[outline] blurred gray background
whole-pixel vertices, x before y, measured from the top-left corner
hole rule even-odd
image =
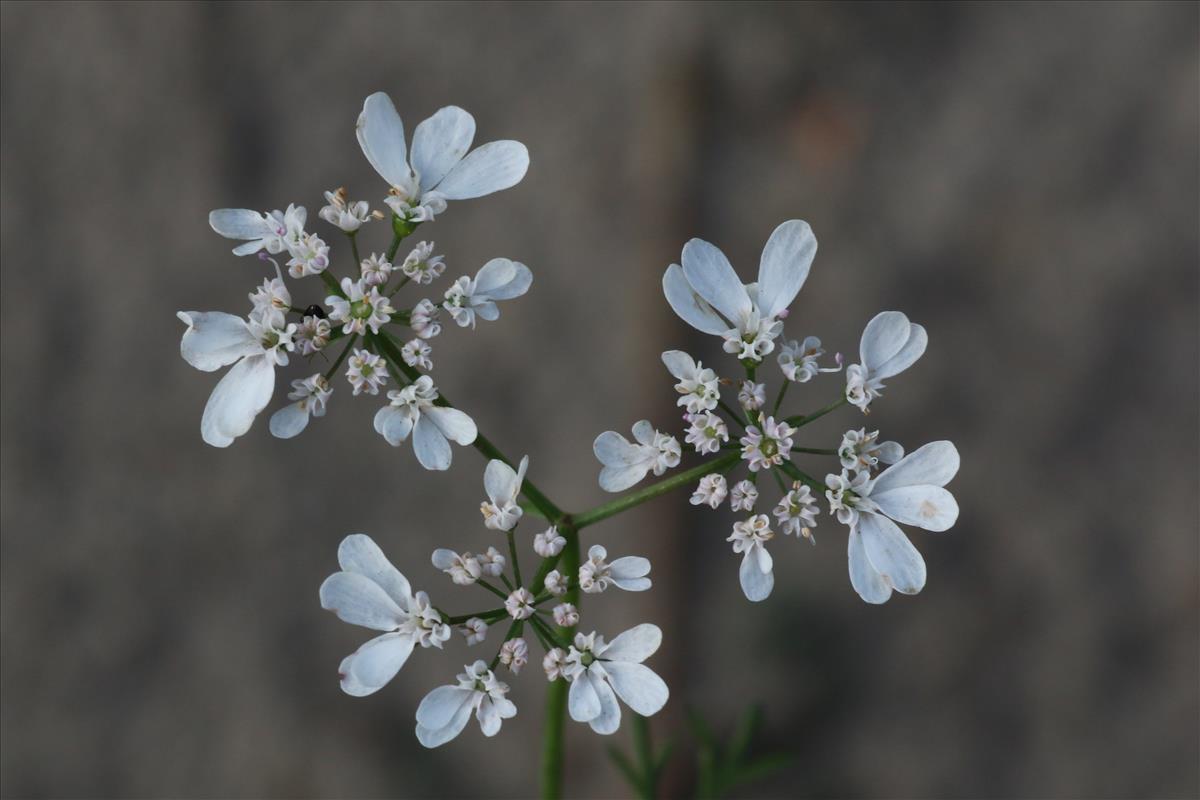
[[[342,185],[378,206],[383,187],[354,142],[353,123],[367,93],[388,90],[411,129],[443,104],[461,104],[477,117],[480,141],[513,137],[528,144],[533,166],[517,189],[453,207],[419,236],[436,240],[454,278],[501,254],[533,268],[534,288],[473,337],[454,328],[434,343],[437,381],[506,452],[532,455],[531,476],[572,511],[601,502],[592,437],[646,417],[667,428],[677,419],[660,351],[680,347],[717,362],[716,342],[676,320],[659,293],[661,273],[691,235],[718,243],[749,280],[769,231],[786,218],[808,219],[822,246],[787,328],[854,355],[863,324],[881,308],[899,308],[928,327],[932,343],[919,365],[893,381],[867,422],[911,448],[944,437],[959,444],[964,468],[951,486],[964,511],[952,533],[912,535],[931,572],[923,594],[868,608],[848,586],[844,529],[822,516],[817,545],[776,541],[776,594],[753,608],[740,594],[727,513],[693,509],[684,491],[586,532],[615,554],[650,554],[656,587],[648,594],[587,598],[588,623],[610,635],[639,620],[659,623],[667,642],[651,662],[672,684],[672,700],[653,728],[682,737],[668,793],[686,795],[692,783],[683,709],[697,707],[722,732],[750,702],[768,707],[761,749],[794,754],[789,768],[742,791],[760,797],[1195,797],[1199,794],[1197,504],[1198,13],[1196,4],[916,5],[654,4],[2,4],[2,628],[0,793],[7,797],[524,797],[534,793],[543,681],[536,663],[510,683],[521,713],[492,741],[471,728],[450,746],[429,754],[412,737],[414,705],[479,650],[419,651],[392,686],[366,701],[339,693],[336,664],[367,637],[318,609],[317,591],[346,532],[369,531],[415,583],[458,612],[486,596],[455,588],[427,563],[432,547],[483,548],[497,540],[478,523],[483,460],[466,448],[448,474],[428,474],[370,429],[377,402],[335,392],[329,414],[292,442],[271,439],[264,418],[228,451],[204,446],[197,425],[215,379],[179,359],[177,309],[242,309],[265,270],[207,229],[210,208],[307,206],[316,231],[322,191]],[[590,799],[626,795],[596,735],[569,722],[569,793]],[[804,444],[829,447],[863,418],[848,411],[804,430]],[[835,397],[840,378],[825,378],[789,395],[797,412]],[[325,294],[306,282],[294,287],[305,303]],[[376,224],[362,236],[382,249],[387,234]]]

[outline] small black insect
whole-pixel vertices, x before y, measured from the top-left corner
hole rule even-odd
[[[304,316],[311,316],[319,318],[326,318],[327,315],[324,309],[318,304],[312,304],[305,309]]]

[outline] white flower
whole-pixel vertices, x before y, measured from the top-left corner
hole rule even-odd
[[[475,423],[468,415],[456,409],[434,405],[439,396],[431,378],[424,374],[412,384],[401,389],[388,392],[389,404],[378,411],[374,419],[375,430],[392,446],[398,446],[412,434],[414,451],[422,466],[430,470],[444,470],[450,468],[452,454],[448,439],[464,446],[474,442],[477,432]]]
[[[483,572],[480,562],[468,552],[460,554],[446,548],[440,548],[433,551],[431,559],[433,566],[450,575],[453,582],[458,585],[472,585],[482,576]]]
[[[226,238],[244,240],[244,244],[238,246],[232,251],[237,255],[249,255],[264,249],[271,254],[278,254],[285,250],[290,243],[297,242],[302,234],[306,218],[305,207],[290,205],[285,212],[277,211],[262,213],[246,209],[218,209],[210,212],[209,223],[213,230]]]
[[[788,459],[793,442],[790,437],[797,431],[784,420],[776,421],[772,416],[762,421],[762,427],[751,425],[746,428],[746,434],[739,440],[742,447],[742,456],[748,463],[749,470],[753,472],[778,466]]]
[[[343,322],[342,330],[344,334],[365,334],[368,328],[373,333],[378,333],[381,326],[386,324],[395,312],[388,298],[380,293],[377,287],[368,285],[365,280],[353,281],[349,277],[341,279],[341,288],[345,297],[331,295],[326,298],[326,304],[330,307],[329,318],[332,322]]]
[[[369,257],[361,261],[360,268],[362,279],[368,286],[384,286],[390,278],[393,268],[392,264],[387,260],[385,256],[372,253]]]
[[[443,108],[417,126],[414,132],[411,155],[407,151],[403,124],[390,98],[382,92],[368,96],[357,122],[357,137],[366,158],[392,188],[387,204],[398,216],[413,222],[430,220],[444,209],[447,201],[481,197],[514,186],[523,178],[528,167],[528,154],[524,145],[514,141],[497,141],[486,144],[468,153],[475,133],[475,123],[472,116],[461,108],[450,106]]]
[[[291,296],[283,281],[280,277],[269,279],[264,279],[262,286],[249,295],[253,308],[253,312],[260,314],[271,311],[285,312],[291,308]]]
[[[872,509],[874,504],[863,496],[869,492],[870,476],[868,471],[855,471],[851,476],[844,468],[840,475],[828,474],[826,478],[826,497],[830,506],[830,512],[836,515],[839,522],[852,527],[857,523],[859,510]]]
[[[579,621],[579,613],[575,606],[569,603],[562,603],[554,607],[552,611],[553,617],[557,625],[566,628],[574,627]]]
[[[815,544],[811,529],[816,527],[817,501],[808,485],[795,481],[791,490],[777,504],[773,512],[782,533],[804,537]]]
[[[482,733],[489,737],[499,733],[503,720],[513,718],[517,712],[515,705],[506,697],[510,687],[497,680],[484,661],[478,660],[457,676],[459,682],[457,686],[445,685],[432,690],[421,702],[416,713],[416,735],[421,744],[429,748],[437,747],[457,737],[465,727],[473,711],[480,724]]]
[[[565,538],[559,534],[555,526],[552,526],[545,531],[534,536],[533,547],[536,554],[544,558],[553,557],[558,555],[562,551],[566,544]]]
[[[340,570],[325,580],[320,589],[321,608],[334,611],[342,621],[385,632],[370,640],[341,662],[339,673],[343,691],[354,696],[369,695],[386,685],[405,663],[415,646],[440,647],[450,637],[451,631],[431,605],[424,592],[412,593],[408,581],[386,558],[369,536],[356,534],[344,538],[338,550]]]
[[[269,429],[274,436],[285,439],[297,436],[307,427],[310,417],[320,417],[325,415],[328,398],[332,393],[332,389],[324,376],[318,373],[303,379],[293,380],[291,384],[293,388],[287,397],[295,402],[276,411],[269,420]]]
[[[431,358],[432,349],[430,345],[420,338],[415,338],[403,345],[400,352],[403,360],[408,366],[428,371],[432,369],[433,364]]]
[[[528,589],[521,587],[511,592],[506,599],[504,605],[507,612],[515,620],[521,620],[529,618],[535,612],[534,604],[535,598]]]
[[[668,687],[657,674],[641,663],[658,649],[661,642],[661,630],[653,624],[642,624],[624,632],[606,644],[603,638],[594,632],[587,636],[577,634],[560,673],[571,682],[568,698],[568,708],[572,720],[589,723],[594,732],[608,735],[618,730],[621,716],[618,697],[637,713],[647,717],[655,714],[664,706],[669,696]]]
[[[846,373],[847,380],[846,399],[866,413],[872,400],[879,396],[884,387],[883,380],[899,374],[914,364],[925,351],[927,344],[927,333],[921,325],[911,323],[903,313],[896,311],[886,311],[875,316],[864,329],[860,344],[860,363],[848,366]]]
[[[485,641],[489,625],[479,617],[472,617],[462,624],[459,630],[465,638],[467,645],[472,646],[481,643]]]
[[[744,380],[740,385],[738,395],[739,404],[747,411],[756,411],[762,408],[766,402],[766,386],[762,383],[758,383],[748,380]]]
[[[493,530],[510,531],[516,526],[524,513],[517,501],[528,466],[528,456],[521,458],[518,469],[514,471],[512,467],[503,461],[492,459],[485,468],[484,485],[490,502],[483,502],[480,507],[485,527]]]
[[[562,670],[566,663],[566,655],[561,648],[555,647],[548,651],[543,658],[542,666],[549,681],[555,680],[562,674]]]
[[[502,645],[498,655],[500,663],[508,667],[513,674],[518,674],[523,666],[528,662],[528,645],[522,637],[506,640]]]
[[[422,299],[411,312],[410,325],[416,334],[423,339],[430,339],[440,334],[441,326],[438,320],[440,313],[440,308],[436,306],[428,299]]]
[[[840,354],[838,354],[839,367],[821,369],[816,361],[825,352],[822,348],[820,339],[814,336],[804,338],[803,344],[794,340],[783,343],[778,362],[786,378],[791,381],[801,383],[810,382],[819,372],[837,372],[840,368]]]
[[[712,473],[702,477],[690,500],[691,505],[706,504],[714,510],[718,508],[728,495],[727,479],[719,473]]]
[[[294,278],[300,278],[321,273],[329,267],[329,246],[319,237],[315,234],[303,234],[297,242],[289,244],[288,249],[291,257],[287,263],[290,275]]]
[[[689,430],[685,438],[686,442],[693,445],[697,453],[705,454],[719,452],[723,442],[728,442],[729,436],[726,424],[722,418],[710,412],[691,414]]]
[[[498,577],[503,571],[506,561],[505,557],[493,547],[489,546],[486,552],[479,554],[476,558],[481,565],[484,575],[492,577]]]
[[[353,395],[357,396],[363,392],[373,395],[378,394],[379,390],[387,381],[388,375],[385,363],[381,357],[364,349],[356,348],[348,360],[348,364],[346,376],[353,389]]]
[[[267,406],[273,394],[275,366],[287,364],[287,352],[295,348],[292,340],[296,327],[294,323],[288,324],[279,312],[251,315],[249,321],[223,312],[178,312],[177,317],[188,326],[181,340],[181,356],[195,368],[209,372],[234,364],[211,393],[202,415],[201,432],[205,443],[224,448],[249,430],[255,417]]]
[[[838,454],[842,467],[846,469],[870,470],[877,467],[880,462],[891,465],[899,461],[904,455],[903,447],[894,441],[878,443],[879,430],[867,433],[865,429],[852,430],[845,433],[838,449]]]
[[[332,331],[329,321],[324,318],[311,315],[303,317],[293,337],[295,343],[303,355],[312,355],[321,350],[328,345]]]
[[[651,564],[647,558],[632,556],[619,558],[610,564],[605,561],[607,555],[605,547],[594,545],[588,550],[588,557],[579,568],[579,585],[584,592],[599,593],[607,589],[610,583],[626,591],[643,591],[651,588],[651,581],[646,575],[651,571]]]
[[[568,579],[557,570],[551,570],[546,576],[544,580],[544,587],[546,591],[555,596],[562,596],[568,591]]]
[[[686,407],[688,413],[697,414],[703,411],[710,411],[718,405],[719,398],[718,379],[712,369],[704,368],[689,355],[681,351],[672,350],[662,353],[662,359],[671,374],[680,381],[674,388],[682,395],[678,400],[677,405]]]
[[[325,191],[324,195],[328,204],[319,211],[320,218],[347,233],[352,233],[356,231],[370,219],[369,206],[366,201],[348,201],[345,188],[340,188],[335,192]]]
[[[773,561],[764,544],[775,536],[769,525],[769,518],[764,514],[758,514],[745,521],[734,523],[732,534],[726,540],[733,543],[733,552],[744,554],[739,573],[740,583],[746,597],[753,602],[765,600],[770,594],[773,588],[774,580],[772,571]]]
[[[921,556],[895,522],[905,523],[935,532],[949,529],[957,521],[958,505],[952,494],[943,487],[958,473],[959,455],[954,445],[947,441],[937,441],[923,446],[880,473],[874,480],[843,486],[844,476],[827,475],[827,485],[839,484],[839,503],[855,511],[849,522],[848,561],[852,586],[867,603],[886,603],[893,590],[906,594],[916,594],[924,587],[927,569]]]
[[[476,316],[488,321],[493,321],[499,318],[499,309],[495,301],[509,300],[522,296],[528,291],[532,281],[532,274],[524,264],[503,258],[496,258],[487,262],[477,273],[474,280],[464,276],[455,281],[446,292],[444,307],[460,327],[474,327]]]
[[[752,511],[758,499],[758,491],[755,485],[749,480],[742,480],[733,487],[730,498],[731,510],[736,512],[739,511]]]
[[[693,238],[683,248],[682,267],[673,263],[664,274],[663,289],[669,304],[682,319],[700,331],[722,337],[725,341],[724,349],[741,359],[757,362],[774,349],[774,341],[782,332],[781,316],[796,296],[806,279],[817,248],[817,242],[807,223],[795,219],[777,226],[762,252],[757,283],[743,285],[724,254],[712,244]]]
[[[631,443],[621,435],[613,431],[604,432],[597,437],[593,445],[594,453],[603,466],[599,479],[600,488],[610,492],[620,492],[640,482],[650,470],[657,476],[679,463],[681,449],[677,440],[655,430],[648,420],[642,420],[634,425],[632,431],[637,444]]]
[[[433,256],[434,243],[422,241],[418,243],[401,264],[400,269],[406,276],[420,284],[429,284],[446,270],[443,256]]]

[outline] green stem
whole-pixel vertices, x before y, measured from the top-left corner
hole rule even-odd
[[[318,273],[318,274],[329,290],[335,295],[341,297],[345,296],[335,276],[334,277],[328,269]]]
[[[654,800],[656,787],[655,770],[648,718],[634,712],[632,716],[632,723],[634,746],[634,750],[639,766],[639,772],[644,784],[639,787],[641,797],[645,800]]]
[[[777,415],[783,400],[792,382],[789,380],[785,380],[782,385],[775,401],[772,412],[772,416]]]
[[[515,541],[514,531],[510,530],[506,532],[509,550],[515,581],[518,586],[522,586],[523,582],[520,570]]]
[[[346,357],[352,349],[359,335],[355,334],[350,338],[345,347],[338,356],[324,376],[326,381],[330,380],[343,362]]]
[[[718,399],[718,405],[723,410],[731,417],[732,421],[740,427],[744,429],[747,423],[745,418],[731,407],[722,399]]]
[[[347,234],[350,240],[351,249],[356,271],[361,271],[361,266],[362,260],[359,254],[356,237],[357,231]]]
[[[594,524],[696,480],[712,472],[724,472],[733,467],[740,459],[740,452],[730,451],[713,460],[676,474],[671,477],[571,517],[571,522],[577,530]]]
[[[791,461],[785,461],[779,466],[783,471],[795,480],[798,480],[806,484],[815,491],[819,493],[826,489],[825,485],[798,468]]]
[[[547,692],[544,727],[541,794],[545,800],[554,800],[562,796],[564,746],[563,741],[563,728],[565,720],[568,691],[568,683],[560,678],[550,683]],[[577,530],[573,525],[567,525],[560,531],[568,542],[560,556],[566,575],[577,575],[580,559],[580,545]],[[572,580],[571,587],[563,599],[579,607],[579,592],[577,580]],[[573,637],[573,628],[559,628],[559,637],[569,642]]]
[[[796,452],[819,455],[837,455],[838,451],[834,449],[808,448],[801,447],[791,447],[792,452]]]
[[[481,579],[476,581],[477,585],[481,586],[504,600],[508,600],[508,594],[491,584]]]
[[[847,400],[843,394],[838,400],[815,412],[806,416],[798,416],[789,418],[785,421],[790,425],[797,428],[802,427],[847,403]]]

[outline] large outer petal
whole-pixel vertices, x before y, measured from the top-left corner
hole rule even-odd
[[[588,722],[598,716],[602,711],[601,701],[588,675],[584,673],[576,677],[571,684],[568,697],[568,710],[572,719],[578,722]]]
[[[610,493],[620,492],[632,487],[645,478],[651,464],[647,462],[622,466],[605,466],[601,471],[599,478],[599,484],[602,489]]]
[[[874,375],[877,368],[899,352],[909,338],[911,325],[907,317],[900,311],[885,311],[878,314],[867,323],[860,342],[860,363]]]
[[[693,377],[696,371],[696,362],[690,355],[683,351],[671,350],[662,353],[662,361],[672,376],[682,381]]]
[[[532,280],[532,272],[524,265],[506,258],[494,258],[487,262],[477,273],[474,287],[476,295],[485,295],[495,300],[507,300],[516,298],[527,292]]]
[[[629,556],[616,559],[610,565],[610,574],[613,581],[619,588],[628,591],[644,591],[651,588],[651,580],[645,576],[651,571],[651,564],[649,560],[643,557]]]
[[[407,160],[407,148],[402,121],[390,98],[384,92],[378,92],[367,97],[356,125],[356,134],[364,155],[385,181],[394,186],[407,186],[411,180],[411,172]]]
[[[764,248],[760,262],[758,285],[758,306],[764,317],[773,317],[790,305],[803,285],[808,275],[817,250],[817,241],[808,223],[800,220],[792,220],[783,223],[775,229]]]
[[[944,486],[955,476],[959,468],[960,460],[958,452],[953,443],[944,440],[929,443],[914,451],[893,465],[884,470],[874,481],[871,488],[871,494],[882,493],[899,487],[919,485]]]
[[[413,637],[406,633],[387,633],[367,641],[353,654],[343,661],[340,670],[343,676],[342,683],[343,691],[354,696],[365,696],[379,690],[392,680],[408,659],[414,647]]]
[[[211,228],[220,235],[232,239],[250,240],[259,239],[271,235],[272,231],[268,222],[261,213],[247,209],[215,209],[209,213],[209,223]]]
[[[589,680],[600,702],[600,713],[588,722],[594,732],[603,735],[611,735],[619,729],[621,718],[621,710],[613,689],[593,668],[585,676],[581,676],[576,680]]]
[[[694,237],[684,245],[682,256],[682,266],[685,277],[695,292],[719,312],[736,325],[742,321],[752,310],[753,306],[745,287],[721,250],[710,243]]]
[[[648,623],[643,623],[625,631],[613,639],[599,655],[604,659],[611,661],[638,662],[643,661],[657,651],[661,644],[662,636],[661,630],[658,626]]]
[[[461,445],[468,445],[474,442],[477,436],[477,428],[472,418],[461,410],[445,407],[435,406],[426,409],[423,416],[428,418],[441,432],[445,437]]]
[[[307,409],[302,408],[299,401],[278,409],[271,417],[269,421],[269,430],[275,437],[283,439],[290,439],[300,434],[307,427],[310,415]]]
[[[179,311],[176,316],[188,326],[182,337],[180,346],[181,356],[192,366],[203,371],[214,371],[235,362],[240,358],[262,353],[262,349],[243,318],[222,312]]]
[[[739,569],[739,577],[741,586],[747,599],[753,602],[759,602],[767,599],[773,590],[774,580],[771,566],[773,562],[765,548],[758,546],[746,551]]]
[[[882,604],[890,598],[892,588],[875,569],[868,558],[864,547],[861,535],[857,527],[851,528],[848,541],[848,558],[849,574],[852,586],[865,602],[873,604]]]
[[[604,667],[609,677],[609,681],[619,697],[633,710],[643,716],[650,716],[662,709],[669,697],[669,689],[663,680],[651,669],[640,663],[616,662],[605,662]]]
[[[432,729],[439,729],[450,723],[457,715],[462,705],[470,702],[473,698],[474,690],[454,685],[444,685],[431,690],[421,701],[416,712],[416,719],[419,724]]]
[[[889,378],[902,372],[914,364],[924,353],[928,343],[928,336],[924,327],[914,323],[909,326],[909,335],[900,351],[872,371],[872,376],[882,379]]]
[[[411,165],[419,175],[421,192],[430,191],[462,160],[469,150],[475,134],[475,121],[469,113],[457,106],[446,106],[419,124],[414,132],[411,154]]]
[[[435,748],[457,737],[465,727],[469,720],[474,709],[471,691],[457,687],[445,686],[433,691],[437,692],[441,689],[450,689],[457,690],[462,693],[462,700],[455,705],[452,713],[443,725],[436,727],[430,727],[422,725],[418,718],[416,729],[416,735],[420,743],[427,748]]]
[[[220,380],[210,396],[202,415],[201,430],[204,441],[213,446],[226,447],[250,429],[255,418],[269,403],[274,390],[274,366],[264,354],[244,358],[232,367],[228,373]]]
[[[425,469],[439,471],[448,469],[452,459],[452,452],[448,441],[438,426],[426,415],[422,414],[418,419],[414,427],[413,440],[414,451],[418,460]]]
[[[663,281],[664,294],[670,306],[681,319],[702,332],[715,335],[722,335],[733,326],[722,319],[710,305],[694,291],[679,265],[671,264],[664,274]]]
[[[529,162],[528,151],[524,145],[516,141],[504,140],[487,143],[471,152],[456,165],[451,170],[435,189],[448,200],[459,200],[479,197],[512,187],[521,181],[527,172]]]
[[[913,525],[931,531],[939,532],[949,529],[956,522],[959,510],[956,500],[950,492],[943,488],[929,485],[919,485],[895,488],[885,492],[872,494],[870,499],[876,503],[883,514],[901,523]]]
[[[342,570],[362,575],[381,586],[385,591],[401,608],[408,609],[412,603],[412,591],[409,583],[403,574],[389,561],[375,542],[365,534],[351,534],[343,539],[338,548],[338,562]]]
[[[884,580],[899,592],[906,594],[916,594],[924,587],[926,579],[926,568],[922,557],[903,532],[893,521],[884,516],[872,513],[864,513],[859,516],[857,527],[862,537],[863,547],[871,564]]]
[[[347,623],[383,631],[395,630],[403,620],[403,613],[400,607],[379,584],[361,574],[342,571],[329,576],[322,584],[319,591],[322,608],[334,611],[339,618]]]
[[[486,465],[484,479],[485,491],[492,502],[498,504],[508,500],[515,500],[520,488],[516,471],[503,461],[493,459]]]
[[[388,405],[379,409],[374,418],[374,428],[392,446],[399,446],[411,433],[413,426],[412,417],[404,411],[392,405]]]

